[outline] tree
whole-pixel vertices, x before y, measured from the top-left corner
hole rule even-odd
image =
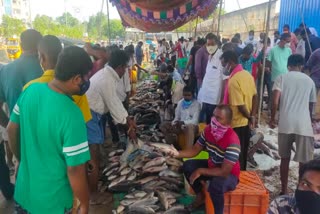
[[[89,35],[90,38],[98,39],[99,38],[101,33],[101,38],[105,39],[109,36],[108,33],[108,23],[106,14],[100,13],[100,12],[95,15],[89,17],[89,21],[87,25],[87,31]],[[110,19],[110,27],[111,39],[115,39],[117,36],[120,37],[124,37],[125,33],[125,29],[122,25],[121,20],[114,19]],[[100,33],[99,29],[100,30],[102,31]]]
[[[1,35],[4,37],[9,38],[14,36],[15,35],[20,35],[26,28],[26,27],[22,20],[17,19],[9,17],[10,16],[4,15],[2,18],[2,22],[0,26],[1,30]]]
[[[117,19],[111,19],[110,22],[110,33],[111,39],[115,39],[117,36],[121,38],[123,38],[125,35],[125,30],[122,24],[121,20]],[[107,25],[103,27],[104,31],[104,33],[107,37],[108,35],[108,25]]]
[[[83,36],[84,31],[85,33],[85,24],[80,24],[79,20],[73,21],[72,25],[73,24],[77,23],[77,25],[72,26],[70,25],[66,26],[66,25],[62,23],[62,24],[58,21],[53,20],[52,18],[44,15],[41,16],[37,15],[34,20],[33,24],[34,28],[40,32],[44,35],[48,35],[49,34],[57,36],[63,36],[76,39],[81,39]]]
[[[60,35],[61,33],[61,29],[59,25],[59,23],[55,22],[52,18],[45,15],[40,16],[38,15],[37,15],[34,20],[33,23],[33,27],[44,35],[50,34],[53,35]]]
[[[56,21],[61,24],[59,25],[64,25],[73,27],[79,25],[80,23],[78,19],[74,17],[68,12],[67,13],[63,13],[63,15],[59,17],[56,18]]]

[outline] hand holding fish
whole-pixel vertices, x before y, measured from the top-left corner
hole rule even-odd
[[[179,150],[178,152],[173,146],[173,149],[167,152],[168,155],[175,158],[178,158],[180,153],[179,154]]]

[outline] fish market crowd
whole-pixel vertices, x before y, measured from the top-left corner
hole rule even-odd
[[[98,44],[85,43],[84,47],[72,46],[64,47],[55,35],[43,35],[32,29],[25,30],[20,36],[23,53],[19,59],[0,67],[0,187],[3,197],[8,201],[15,201],[14,214],[52,214],[73,213],[88,214],[93,206],[106,203],[103,193],[112,193],[114,204],[109,210],[116,214],[127,213],[147,214],[160,213],[168,214],[204,212],[206,196],[210,197],[216,214],[223,214],[225,210],[224,193],[234,191],[239,183],[240,174],[247,170],[258,170],[270,159],[281,165],[259,174],[269,191],[271,181],[280,187],[272,190],[275,194],[266,213],[271,214],[314,214],[320,212],[320,161],[317,157],[319,145],[319,109],[316,105],[320,79],[320,39],[314,29],[302,24],[292,33],[289,26],[284,24],[282,34],[275,32],[273,42],[262,32],[259,42],[255,40],[254,31],[250,31],[247,41],[243,42],[237,33],[230,42],[211,33],[202,38],[185,40],[182,36],[176,43],[163,39],[146,54],[143,41],[125,46],[112,45],[105,47]],[[264,125],[257,125],[259,101],[263,104],[261,108]],[[270,178],[279,168],[280,174],[276,180]],[[291,160],[296,163],[294,169],[289,167]],[[277,139],[271,142],[270,136]],[[108,138],[113,142],[107,144]]]

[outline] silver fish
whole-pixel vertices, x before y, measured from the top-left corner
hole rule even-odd
[[[163,157],[157,157],[159,158],[155,158],[148,162],[148,164],[147,162],[143,168],[143,170],[144,170],[153,166],[157,166],[161,165],[166,162],[166,159]]]
[[[110,164],[102,171],[102,174],[104,174],[111,169],[115,167],[119,166],[119,162],[115,162]]]
[[[126,176],[120,176],[120,177],[112,181],[110,185],[108,187],[109,189],[114,186],[118,184],[119,183],[120,183],[126,179]]]
[[[175,203],[176,201],[176,199],[174,198],[167,198],[169,205],[169,206]]]
[[[176,198],[174,199],[181,197],[182,195],[178,193],[173,192],[166,190],[165,192],[164,190],[164,195],[165,193],[166,197],[170,199],[171,198]]]
[[[172,146],[174,145],[170,145],[162,143],[151,143],[150,145],[158,149],[159,149],[165,153],[167,153],[171,151],[176,152],[178,151]]]
[[[114,157],[110,157],[108,160],[111,162],[119,162],[121,157],[119,156],[112,156]]]
[[[161,181],[150,182],[146,184],[143,186],[142,185],[142,190],[147,191],[152,191],[158,186],[160,186],[166,184],[166,183],[167,182],[163,181],[159,180]]]
[[[129,174],[132,170],[131,168],[127,167],[123,169],[120,173],[121,175],[125,175]]]
[[[169,182],[167,183],[172,183],[177,185],[181,187],[185,185],[184,184],[183,180],[181,180],[178,178],[163,176],[164,177],[160,177],[160,179]]]
[[[132,181],[137,177],[137,173],[136,172],[132,172],[132,173],[128,175],[127,180]]]
[[[169,209],[165,212],[163,213],[166,214],[189,214],[190,212],[186,209],[185,208],[183,205],[177,205],[175,206],[174,206]]]
[[[124,197],[127,198],[132,198],[130,199],[135,198],[142,198],[146,196],[148,194],[146,192],[142,191],[136,191],[134,192],[129,194]]]
[[[180,167],[183,166],[183,162],[181,162],[181,161],[174,158],[167,158],[166,161],[167,165]]]
[[[128,166],[127,162],[125,162],[121,164],[118,171],[120,172],[125,168]]]
[[[134,203],[129,206],[129,210],[131,207],[140,206],[144,206],[153,205],[157,203],[158,202],[158,198],[156,197],[150,197],[152,198],[141,199],[143,200],[139,199],[137,200],[140,200]]]
[[[157,193],[159,200],[165,210],[168,210],[169,206],[169,204],[168,200],[166,196],[163,192],[159,191],[155,192]]]
[[[148,207],[152,208],[154,211],[157,211],[161,208],[157,205],[149,205]]]
[[[107,177],[107,180],[110,181],[111,181],[118,177],[118,175],[109,175],[111,176]]]
[[[163,164],[165,165],[160,166],[156,166],[145,169],[144,172],[155,173],[160,172],[168,168],[167,165]]]
[[[120,167],[116,167],[114,168],[113,168],[109,171],[105,173],[105,177],[106,175],[107,177],[111,175],[113,174],[111,173],[117,172],[119,168]]]
[[[142,185],[154,180],[158,180],[159,177],[157,176],[151,176],[144,178],[137,181],[137,183],[141,184]]]
[[[133,166],[133,169],[136,170],[142,169],[143,165],[144,167],[144,163],[145,162],[141,161],[139,162]]]
[[[181,177],[182,175],[175,172],[169,169],[166,169],[162,171],[159,173],[160,178],[161,177]]]
[[[124,211],[125,207],[123,205],[119,205],[116,210],[117,213],[120,213]]]
[[[138,201],[140,199],[125,199],[121,201],[120,202],[121,205],[126,207]]]
[[[155,211],[151,208],[147,206],[134,206],[130,207],[127,213],[128,214],[155,214]]]

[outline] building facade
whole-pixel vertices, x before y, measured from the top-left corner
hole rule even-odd
[[[248,37],[248,33],[251,29],[255,31],[255,37],[258,38],[261,32],[265,32],[265,28],[267,19],[268,6],[268,2],[264,3],[225,14],[221,16],[220,27],[220,34],[222,38],[227,38],[231,39],[235,33],[240,33],[242,40],[244,40]],[[218,17],[214,17],[214,20],[208,20],[198,24],[197,30],[198,34],[204,35],[210,32],[217,33],[218,29]],[[279,18],[276,12],[276,5],[277,1],[273,1],[271,6],[270,23],[270,35],[272,35],[274,31],[278,29]]]
[[[31,18],[30,9],[30,0],[1,0],[1,8],[0,12],[1,18],[3,15],[7,15],[13,18],[16,18],[22,20],[26,23],[30,22]]]

